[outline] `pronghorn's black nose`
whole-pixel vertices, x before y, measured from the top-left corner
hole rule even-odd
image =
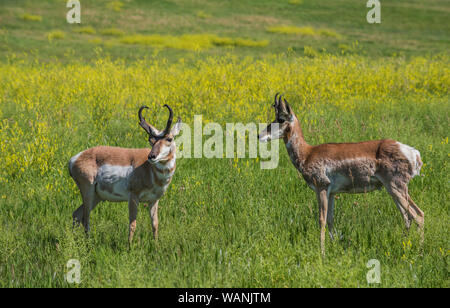
[[[156,155],[154,154],[150,154],[149,157],[149,159],[153,160],[156,159]]]

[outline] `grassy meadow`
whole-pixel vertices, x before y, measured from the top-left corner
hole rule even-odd
[[[65,0],[31,1],[2,0],[0,8],[0,287],[449,287],[449,155],[450,67],[448,14],[450,7],[444,0],[382,2],[382,24],[367,24],[365,1],[333,1],[329,0],[161,1],[127,0],[117,1],[81,1],[81,25],[67,23]],[[168,114],[161,106],[167,102],[184,122],[192,125],[194,115],[203,115],[203,123],[263,123],[273,120],[272,97],[281,90],[301,122],[306,140],[311,144],[391,138],[419,149],[424,163],[421,174],[409,183],[410,196],[425,213],[425,239],[422,245],[415,225],[407,235],[400,213],[385,190],[356,195],[341,194],[336,201],[335,224],[339,237],[333,241],[327,236],[325,258],[320,255],[317,199],[291,163],[281,140],[279,167],[262,171],[259,158],[230,159],[180,158],[171,184],[159,204],[159,241],[153,241],[149,211],[141,204],[133,246],[128,248],[128,204],[103,202],[91,213],[91,232],[88,238],[81,229],[72,230],[72,213],[81,203],[80,195],[66,168],[69,159],[80,151],[99,144],[126,147],[148,147],[147,136],[138,124],[137,109],[144,104],[150,107],[146,119],[161,129]],[[65,282],[67,260],[78,259],[81,264],[81,285]],[[381,266],[381,284],[367,284],[368,260],[379,259]]]

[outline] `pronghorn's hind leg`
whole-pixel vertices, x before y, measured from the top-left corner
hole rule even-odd
[[[386,142],[381,144],[377,152],[377,163],[378,169],[375,175],[383,184],[402,214],[405,222],[406,227],[408,230],[413,219],[421,231],[423,241],[424,216],[423,212],[412,200],[408,193],[408,183],[414,176],[419,175],[422,164],[419,151],[413,148],[398,142]]]
[[[69,164],[69,172],[76,184],[79,189],[82,199],[82,205],[73,212],[73,222],[74,226],[77,224],[82,223],[85,229],[86,233],[88,233],[89,229],[90,213],[101,200],[101,198],[97,195],[95,185],[95,172],[92,170],[86,170],[77,165],[77,160],[72,161],[74,159],[72,158]]]
[[[407,185],[403,184],[401,185],[390,186],[388,190],[394,200],[395,203],[402,209],[405,214],[405,222],[410,225],[411,221],[414,220],[418,226],[418,227],[422,229],[424,225],[424,215],[423,211],[418,208],[417,206],[412,200],[408,193]]]
[[[73,219],[73,229],[76,226],[80,225],[82,223],[83,213],[83,204],[75,210],[72,215]]]
[[[73,229],[81,224],[85,225],[83,223],[84,207],[84,204],[83,204],[75,210],[72,215],[73,219]],[[94,209],[99,202],[100,202],[98,198],[96,198],[94,203],[91,206],[89,213]]]
[[[405,205],[404,194],[400,193],[400,191],[394,188],[390,187],[386,187],[386,189],[391,196],[393,200],[401,214],[404,220],[407,232],[409,232],[410,227],[412,222],[412,218],[409,214],[407,210],[407,205],[405,208]]]
[[[77,212],[77,218],[81,218],[81,223],[82,223],[85,229],[86,233],[88,233],[90,229],[90,213],[101,200],[97,195],[95,191],[95,185],[90,183],[86,181],[87,182],[81,183],[77,183],[80,189],[81,195],[82,195],[83,205],[74,212],[74,216]],[[81,211],[81,217],[79,211]]]
[[[407,195],[407,199],[409,203],[410,208],[417,214],[416,218],[414,218],[417,224],[419,229],[420,229],[421,239],[422,243],[424,240],[424,213],[414,202],[407,192],[406,195]]]
[[[414,220],[420,230],[422,239],[423,240],[424,217],[424,213],[414,202],[409,195],[408,190],[407,184],[397,179],[396,181],[392,180],[388,182],[383,181],[384,186],[393,199],[398,208],[402,214],[405,222],[406,228],[409,230],[412,221]]]

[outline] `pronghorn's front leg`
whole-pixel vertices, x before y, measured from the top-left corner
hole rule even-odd
[[[136,229],[136,222],[138,207],[139,201],[139,197],[131,192],[129,199],[129,244],[130,246]]]
[[[152,228],[154,239],[157,240],[158,236],[158,204],[159,200],[158,200],[152,204],[149,204],[149,211],[152,222]]]
[[[327,198],[328,198],[328,202],[327,219],[327,224],[329,231],[330,238],[333,240],[334,238],[333,232],[335,232],[334,227],[334,205],[335,195],[332,193],[330,193]]]
[[[322,255],[326,254],[325,253],[325,239],[326,223],[327,219],[328,201],[327,190],[322,188],[317,188],[316,193],[317,191],[317,196],[319,208],[319,222],[321,233],[320,238]]]

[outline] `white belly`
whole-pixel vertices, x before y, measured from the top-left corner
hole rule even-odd
[[[113,201],[113,202],[128,201],[129,197],[129,193],[128,186],[129,176],[133,170],[133,166],[114,166],[106,164],[100,167],[96,179],[96,191],[98,195],[102,200]]]
[[[375,176],[371,176],[357,179],[351,178],[340,174],[336,174],[332,179],[329,189],[330,193],[363,193],[372,191],[376,189],[380,189],[382,187],[381,183]]]
[[[105,164],[99,168],[96,178],[96,194],[103,200],[115,202],[129,201],[130,193],[130,188],[129,183],[130,177],[134,169],[132,166],[116,166]],[[139,201],[144,202],[153,202],[161,198],[165,191],[169,183],[161,187],[156,185],[150,188],[140,191],[139,196]],[[164,176],[163,174],[158,176]]]

